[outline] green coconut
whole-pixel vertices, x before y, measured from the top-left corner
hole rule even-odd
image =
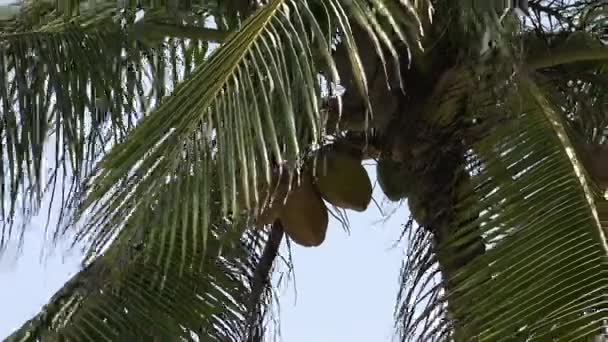
[[[407,197],[409,190],[409,184],[407,184],[413,180],[408,179],[406,172],[404,172],[404,166],[402,163],[388,159],[380,159],[377,163],[376,167],[378,183],[388,199],[395,202],[399,201]]]
[[[323,148],[318,151],[315,167],[316,184],[323,199],[336,206],[341,208],[354,210],[360,212],[366,210],[372,198],[372,185],[368,175],[361,163],[361,159],[346,151],[328,146]]]

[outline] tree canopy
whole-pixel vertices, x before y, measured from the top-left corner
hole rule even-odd
[[[362,159],[376,159],[380,186],[392,201],[406,200],[412,217],[403,216],[408,253],[400,277],[402,283],[395,310],[396,334],[401,341],[590,340],[606,332],[608,283],[608,164],[606,98],[608,91],[608,3],[603,0],[532,0],[508,6],[501,0],[171,0],[165,1],[29,0],[18,6],[5,6],[0,13],[0,226],[0,247],[19,242],[30,218],[45,206],[53,239],[69,238],[86,249],[82,269],[57,292],[42,311],[9,337],[9,341],[142,339],[218,341],[264,341],[273,294],[268,279],[282,241],[311,246],[323,243],[328,213],[342,218],[348,210],[365,210],[372,187],[360,167]],[[337,176],[326,182],[322,179],[333,167]],[[61,213],[57,220],[50,220],[53,209]]]

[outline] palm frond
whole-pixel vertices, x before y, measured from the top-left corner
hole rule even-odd
[[[605,325],[606,271],[608,250],[605,221],[598,216],[598,208],[605,207],[605,201],[588,182],[564,127],[563,118],[536,84],[520,73],[512,81],[510,94],[505,102],[476,108],[474,116],[481,120],[501,118],[501,124],[487,127],[491,131],[470,149],[475,167],[470,174],[474,187],[458,204],[455,222],[465,222],[452,239],[437,246],[435,253],[469,245],[482,234],[487,250],[439,284],[425,283],[438,279],[432,272],[438,267],[436,257],[423,255],[425,248],[419,248],[419,256],[413,259],[426,262],[408,269],[417,286],[422,290],[415,296],[403,298],[399,318],[403,319],[402,340],[442,340],[453,334],[455,326],[458,338],[481,340],[522,339],[576,339],[600,335]],[[412,303],[423,305],[424,310],[412,311]],[[470,212],[480,213],[471,221]]]
[[[546,34],[551,35],[557,32],[589,31],[596,32],[601,32],[606,26],[606,11],[608,4],[607,0],[587,1],[582,1],[558,0],[554,1],[536,0],[531,0],[529,3],[529,15],[527,20],[537,34],[542,35]]]
[[[0,219],[3,231],[0,246],[10,237],[13,225],[21,219],[25,224],[30,216],[36,214],[43,198],[52,201],[58,198],[68,199],[78,193],[80,184],[110,145],[123,140],[144,114],[172,90],[173,85],[183,80],[203,59],[208,47],[206,42],[171,39],[161,46],[149,47],[141,42],[141,37],[133,33],[142,23],[121,28],[115,7],[97,8],[95,12],[88,11],[68,22],[56,18],[36,28],[21,24],[29,12],[25,12],[10,30],[0,36],[0,76],[3,81],[0,90],[0,176],[3,180],[0,190]],[[67,210],[72,205],[62,200],[61,208]]]
[[[608,115],[606,111],[608,83],[607,72],[594,68],[586,68],[575,67],[573,68],[563,68],[559,70],[543,73],[542,77],[538,77],[539,81],[543,88],[550,96],[551,102],[563,109],[564,120],[568,127],[579,140],[587,142],[601,143],[604,135],[604,130],[608,125]]]
[[[329,44],[335,33],[321,28],[308,1],[274,0],[262,7],[206,61],[129,134],[125,142],[119,142],[91,175],[85,198],[76,217],[85,224],[77,232],[76,241],[87,241],[91,247],[87,262],[90,266],[62,290],[45,311],[13,336],[61,336],[73,339],[117,338],[149,335],[171,338],[198,335],[204,339],[243,340],[244,332],[262,335],[264,309],[252,310],[251,305],[266,305],[268,299],[266,294],[248,301],[243,295],[255,291],[244,279],[256,279],[253,270],[259,263],[260,245],[251,245],[245,250],[234,248],[250,218],[259,210],[260,186],[271,183],[272,168],[298,170],[309,149],[322,142],[325,118],[318,105],[322,95],[313,54],[318,54],[331,72],[330,81],[339,82]],[[326,0],[321,4],[338,26],[342,41],[346,44],[357,87],[365,96],[366,82],[349,24],[352,19],[366,27],[372,19],[375,24],[369,33],[374,40],[386,30],[395,30],[405,44],[416,43],[416,35],[402,34],[404,22],[391,19],[397,14],[388,12],[381,2]],[[103,278],[102,285],[81,293],[80,281],[103,272],[109,267],[113,270]],[[390,5],[416,19],[418,15],[408,1],[396,1]],[[55,27],[53,34],[66,35],[66,27],[60,20]],[[73,148],[74,161],[81,161],[82,149]],[[162,321],[154,331],[149,330],[150,322]],[[81,188],[77,188],[71,199],[78,201]],[[225,255],[233,249],[239,251],[234,258]],[[134,244],[143,250],[131,254]],[[256,314],[254,325],[246,315]],[[394,52],[389,39],[382,40]],[[155,70],[162,80],[163,70]],[[85,78],[81,82],[85,85],[92,82]],[[377,53],[383,53],[378,42]]]
[[[582,31],[557,33],[543,37],[533,36],[527,38],[527,65],[537,70],[535,77],[537,81],[550,96],[550,101],[563,110],[559,113],[565,115],[564,121],[571,130],[575,131],[577,136],[583,140],[601,142],[604,128],[608,126],[608,116],[604,109],[606,100],[608,61],[608,48],[605,41],[601,37],[591,32]],[[590,19],[587,19],[588,24],[596,23]]]
[[[187,80],[134,130],[127,141],[115,146],[95,174],[77,217],[85,222],[79,237],[92,237],[92,253],[99,251],[124,224],[124,220],[159,199],[158,190],[167,180],[179,184],[173,196],[163,199],[169,206],[183,196],[193,196],[192,201],[203,201],[210,196],[207,192],[193,193],[189,190],[191,185],[181,179],[185,174],[175,173],[176,168],[189,170],[202,179],[208,171],[217,168],[220,179],[222,214],[227,217],[238,217],[243,211],[254,217],[261,202],[259,188],[271,183],[272,168],[294,171],[300,167],[310,148],[321,143],[326,119],[319,107],[321,94],[320,83],[312,56],[313,50],[323,57],[330,70],[335,70],[327,42],[332,37],[320,29],[308,1],[275,0],[270,2],[244,23],[242,29],[233,35]],[[378,2],[353,1],[345,5],[340,1],[328,0],[322,2],[338,26],[348,50],[358,87],[365,95],[366,83],[348,21],[354,20],[365,26],[377,16],[388,18],[398,14],[383,11]],[[182,158],[191,140],[201,154],[204,150],[213,157],[201,163]],[[398,21],[390,20],[384,25],[373,25],[372,36],[389,29],[400,30]],[[416,16],[408,2],[396,1],[394,7]],[[171,222],[175,211],[165,208],[163,220]],[[199,211],[185,211],[184,218],[206,212],[204,205]],[[201,237],[206,234],[208,227],[201,225]],[[335,82],[339,76],[334,72],[330,79]],[[405,43],[411,43],[404,35]]]
[[[266,306],[271,305],[265,286],[260,287],[257,267],[263,256],[263,247],[271,238],[262,230],[250,231],[242,236],[243,228],[218,218],[211,226],[204,251],[192,238],[198,222],[162,222],[158,207],[150,206],[147,211],[145,220],[151,230],[133,237],[125,233],[117,237],[113,246],[64,285],[38,315],[9,337],[10,341],[27,341],[65,339],[79,341],[140,339],[144,337],[169,340],[191,340],[195,337],[205,341],[245,341],[250,334],[256,333],[266,325]],[[149,238],[155,233],[171,237],[163,241]],[[276,253],[265,260],[270,272]],[[219,217],[219,203],[215,201],[213,217]],[[162,263],[156,263],[156,256],[164,258]],[[190,262],[185,266],[182,262],[183,257]],[[181,201],[184,208],[192,203]],[[171,186],[167,185],[164,190],[171,191]],[[171,248],[175,253],[165,254]]]
[[[528,39],[526,46],[528,50],[527,63],[530,68],[537,69],[552,67],[559,65],[572,63],[593,62],[606,65],[608,58],[608,47],[602,42],[600,38],[588,33],[579,31],[572,33],[557,33],[550,37],[539,37],[536,35],[530,35],[532,39]]]

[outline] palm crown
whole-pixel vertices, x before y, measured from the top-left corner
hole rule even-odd
[[[82,270],[60,289],[41,312],[8,338],[12,340],[119,340],[126,339],[263,341],[272,294],[268,280],[282,240],[312,247],[323,242],[329,212],[340,216],[343,209],[364,210],[370,202],[371,184],[360,164],[362,159],[376,159],[379,184],[390,200],[407,200],[413,218],[405,219],[408,247],[395,314],[397,334],[401,340],[583,340],[602,335],[605,325],[608,276],[607,203],[603,193],[608,185],[608,151],[605,144],[608,49],[605,45],[608,4],[604,1],[533,1],[516,11],[497,0],[344,0],[108,1],[32,0],[1,12],[0,89],[0,154],[2,246],[19,237],[31,215],[39,213],[42,202],[62,213],[52,224],[55,239],[70,234],[75,244],[87,246]]]

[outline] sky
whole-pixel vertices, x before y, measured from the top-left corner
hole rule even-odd
[[[373,202],[365,213],[349,212],[350,234],[346,233],[337,221],[331,220],[326,241],[318,248],[295,247],[293,256],[295,267],[295,276],[289,284],[278,289],[280,302],[280,340],[287,342],[368,342],[391,341],[393,334],[393,309],[398,288],[399,271],[404,255],[403,245],[395,246],[408,215],[406,209],[386,202],[380,189],[376,187],[374,197],[381,207],[385,215],[391,214],[387,221],[381,222],[383,215]],[[64,243],[51,250],[43,237],[45,218],[44,214],[32,221],[25,236],[25,244],[20,254],[12,245],[0,259],[0,338],[4,338],[39,311],[52,295],[57,290],[78,270],[80,255],[77,251],[68,251],[68,244]],[[370,179],[375,180],[375,167],[367,167]],[[43,246],[47,247],[42,259],[40,251]]]

